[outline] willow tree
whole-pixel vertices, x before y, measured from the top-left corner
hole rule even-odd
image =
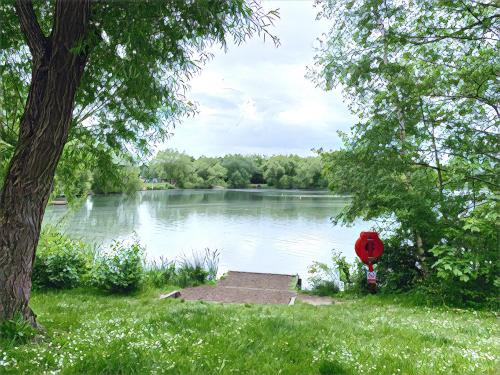
[[[105,144],[118,148],[136,146],[144,149],[149,141],[163,139],[168,133],[168,126],[194,109],[185,96],[188,80],[210,56],[206,49],[216,43],[225,47],[229,37],[238,44],[253,34],[269,35],[267,29],[277,15],[275,11],[266,13],[258,3],[243,0],[167,1],[162,0],[140,1],[94,1],[86,0],[39,2],[18,0],[2,2],[0,6],[1,28],[1,66],[29,64],[31,73],[27,81],[19,71],[18,84],[27,84],[26,97],[18,90],[25,104],[18,117],[18,135],[4,179],[0,197],[0,321],[10,319],[17,313],[36,326],[35,315],[29,307],[32,267],[44,212],[53,184],[54,174],[70,132],[76,133],[95,147]],[[3,108],[2,119],[11,108]],[[3,87],[9,86],[1,75]]]
[[[333,27],[322,39],[311,76],[322,88],[342,87],[353,111],[360,119],[349,134],[343,134],[344,148],[340,151],[322,153],[332,190],[353,195],[352,202],[337,218],[350,223],[358,217],[383,220],[383,227],[396,236],[390,240],[398,261],[387,267],[387,276],[411,285],[411,275],[422,277],[436,275],[457,290],[472,288],[478,293],[494,291],[494,284],[500,285],[497,275],[498,255],[495,222],[497,217],[498,167],[498,134],[500,94],[498,76],[500,61],[498,50],[500,39],[500,7],[496,1],[450,0],[364,0],[356,1],[320,0],[321,16],[330,21]]]

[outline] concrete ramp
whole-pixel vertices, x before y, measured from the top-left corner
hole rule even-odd
[[[296,286],[299,280],[298,276],[281,274],[258,273],[246,272],[229,271],[225,277],[218,281],[217,285],[212,286],[206,285],[184,289],[180,290],[177,296],[186,300],[201,300],[226,303],[243,303],[266,304],[292,304],[298,293],[292,289]]]

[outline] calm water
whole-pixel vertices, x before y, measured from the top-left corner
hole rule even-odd
[[[172,190],[140,192],[133,198],[118,195],[89,197],[86,203],[79,209],[66,215],[67,208],[59,206],[48,207],[44,222],[55,222],[64,217],[61,223],[66,233],[74,237],[105,245],[114,239],[127,239],[135,234],[146,248],[148,258],[153,259],[162,256],[172,260],[185,254],[190,255],[192,250],[219,249],[221,254],[220,271],[233,270],[298,274],[307,279],[307,268],[314,260],[328,261],[331,250],[335,248],[345,253],[350,261],[354,258],[353,244],[360,231],[369,229],[368,223],[360,222],[349,228],[332,225],[330,218],[339,212],[347,202],[346,198],[334,197],[325,192],[278,190]]]

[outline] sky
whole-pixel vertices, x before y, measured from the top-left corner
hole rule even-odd
[[[340,143],[336,130],[348,130],[356,120],[350,113],[342,98],[340,90],[325,92],[305,77],[307,67],[313,64],[315,39],[328,30],[328,23],[315,21],[317,12],[312,0],[264,1],[263,7],[267,10],[279,8],[280,17],[270,31],[280,39],[281,45],[276,48],[270,39],[263,40],[257,36],[239,46],[230,45],[227,52],[218,48],[214,50],[214,58],[205,65],[202,72],[191,80],[190,99],[198,103],[198,115],[184,120],[174,128],[173,134],[159,149],[173,148],[195,156],[219,156],[231,153],[272,155],[277,154],[297,154],[302,156],[313,155],[312,149],[339,149]]]

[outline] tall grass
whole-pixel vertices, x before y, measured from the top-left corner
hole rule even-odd
[[[157,262],[157,260],[147,261],[144,268],[145,276],[145,281],[152,286],[157,287],[161,287],[166,285],[175,283],[176,269],[175,262],[169,260],[165,257],[161,256]]]
[[[206,248],[205,251],[205,266],[208,272],[208,280],[211,281],[216,280],[219,268],[220,254],[219,250],[217,249],[216,249],[212,251],[208,248]]]
[[[145,267],[145,278],[152,286],[159,287],[167,285],[176,285],[182,287],[195,286],[216,280],[219,266],[220,253],[218,249],[213,250],[206,248],[202,252],[193,250],[190,255],[182,255],[178,261],[170,261],[166,258],[160,257],[159,261],[154,260],[147,263]]]
[[[202,252],[200,252],[193,250],[190,256],[183,255],[181,258],[179,268],[177,273],[178,277],[178,284],[183,287],[200,285],[208,281],[213,281],[216,279],[219,265],[219,252],[217,249],[213,251],[207,248]]]

